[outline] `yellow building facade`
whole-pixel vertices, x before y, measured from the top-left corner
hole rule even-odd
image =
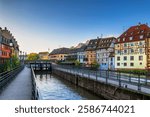
[[[147,25],[143,24],[143,25],[132,26],[119,37],[117,39],[115,45],[115,68],[118,69],[147,69],[147,65],[148,61],[147,56],[148,58],[147,48],[147,43],[146,41],[148,37],[147,38],[147,34],[150,30],[150,29]]]

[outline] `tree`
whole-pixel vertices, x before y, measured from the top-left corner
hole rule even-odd
[[[30,53],[27,58],[27,60],[38,60],[39,59],[39,55],[36,53]]]
[[[80,67],[81,65],[81,64],[77,59],[75,62],[75,66]]]
[[[97,70],[99,67],[100,66],[98,62],[96,60],[91,64],[92,66],[92,68]]]

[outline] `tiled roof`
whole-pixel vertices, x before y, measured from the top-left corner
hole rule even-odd
[[[97,47],[97,49],[108,48],[109,48],[112,43],[113,42],[117,39],[114,37],[109,37],[107,38],[103,38],[99,39]]]
[[[49,52],[39,52],[39,54],[49,54]]]
[[[50,55],[59,54],[68,54],[69,52],[69,48],[57,48],[59,49],[54,49],[50,54]]]
[[[144,39],[147,38],[147,35],[150,31],[150,27],[149,29],[148,25],[144,24],[138,24],[140,25],[133,26],[131,27],[117,38],[116,43],[120,43],[131,42],[142,40],[146,40]],[[140,36],[142,36],[143,34],[143,38],[140,38]]]
[[[99,39],[91,39],[88,44],[86,50],[87,51],[95,50],[97,48],[98,40]]]
[[[78,52],[84,52],[87,47],[87,45],[85,45],[81,46],[78,50]]]
[[[110,57],[114,57],[115,55],[114,51],[113,53],[112,51],[109,56]]]

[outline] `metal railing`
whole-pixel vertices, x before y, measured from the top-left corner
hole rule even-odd
[[[31,67],[32,83],[32,99],[34,100],[38,100],[42,99],[39,88],[38,87],[36,82],[36,78],[35,73],[33,67]]]
[[[107,84],[111,84],[114,85],[124,88],[126,88],[134,90],[145,93],[150,94],[150,77],[146,75],[139,74],[125,73],[120,72],[116,71],[102,70],[93,70],[80,68],[69,66],[58,65],[54,65],[53,64],[52,69],[57,69],[61,71],[67,72],[72,74],[75,75],[81,76],[82,78],[86,78],[98,81],[99,82],[103,82]]]
[[[21,66],[17,67],[9,71],[4,72],[0,73],[0,90],[2,90],[9,82],[15,78],[15,76],[23,70],[24,66]]]

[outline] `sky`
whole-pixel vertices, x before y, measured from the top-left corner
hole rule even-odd
[[[74,46],[81,42],[85,42],[86,40],[93,39],[103,36],[104,37],[113,36],[117,37],[118,36],[131,26],[136,25],[140,22],[143,24],[148,23],[150,27],[150,10],[149,3],[150,5],[150,0],[0,0],[0,27],[7,27],[11,32],[18,42],[19,46],[20,46],[20,50],[28,53],[35,52],[48,51],[49,48],[51,52],[54,48],[65,47],[69,47]]]

